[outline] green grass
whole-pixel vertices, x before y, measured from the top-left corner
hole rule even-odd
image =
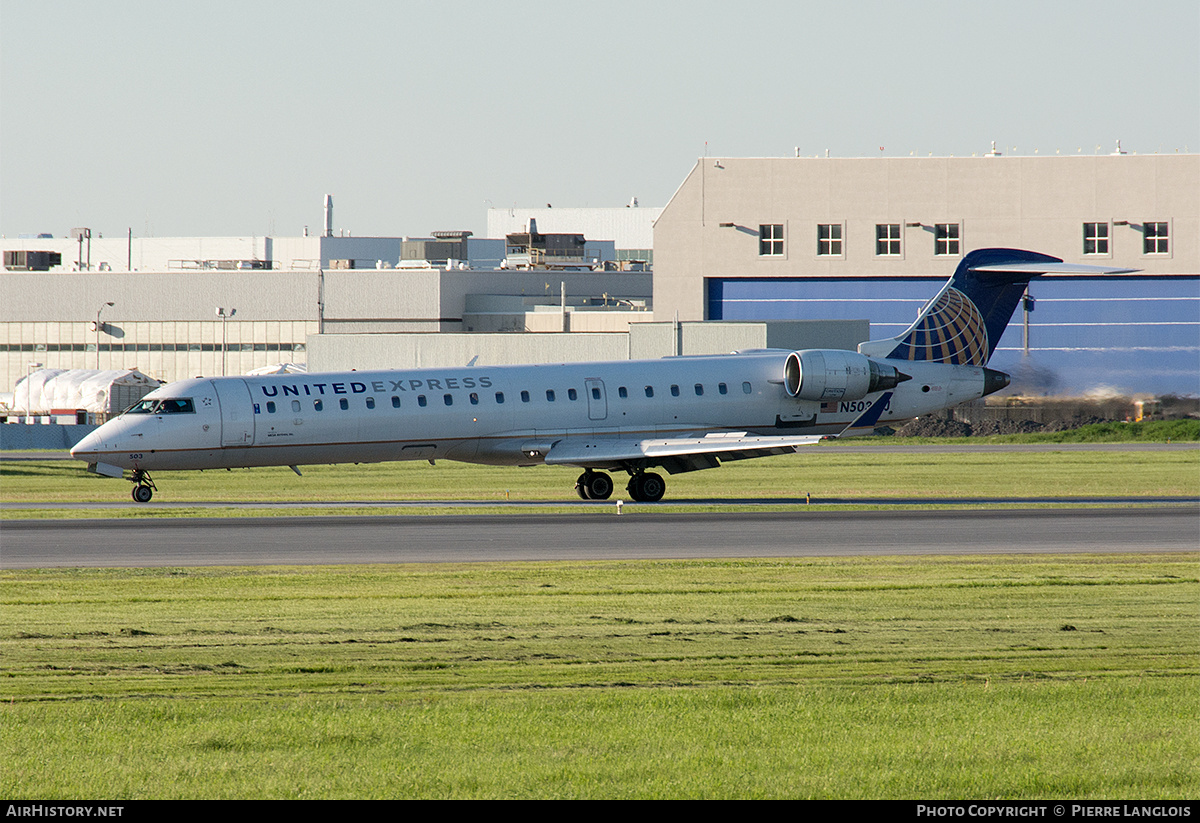
[[[436,565],[345,568],[0,571],[0,795],[12,798],[267,797],[659,797],[1188,798],[1200,791],[1199,569],[1194,555],[1102,557],[907,558]]]
[[[819,445],[794,455],[733,462],[718,469],[669,476],[667,502],[695,499],[788,498],[868,498],[1140,496],[1200,496],[1200,450],[1135,452],[1080,452],[1076,451],[959,453],[847,453]],[[301,478],[285,468],[155,473],[157,503],[215,502],[469,500],[504,502],[574,500],[573,485],[579,470],[561,467],[488,467],[441,461],[435,467],[423,462],[305,467]],[[50,461],[0,461],[0,500],[11,503],[66,502],[129,502],[129,483],[87,474],[82,462]],[[614,499],[627,496],[620,481]]]
[[[1092,424],[1059,432],[1040,432],[1021,434],[950,438],[911,437],[878,437],[856,438],[853,443],[896,444],[929,444],[942,443],[986,445],[1025,444],[1042,444],[1184,442],[1200,441],[1200,420],[1187,419],[1164,421],[1144,421],[1132,423],[1116,422]]]

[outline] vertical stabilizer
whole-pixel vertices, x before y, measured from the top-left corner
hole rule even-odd
[[[999,248],[973,250],[963,258],[952,277],[935,298],[926,305],[913,325],[899,337],[862,343],[858,352],[868,356],[914,361],[983,366],[988,362],[1032,278],[1048,273],[1077,274],[1117,274],[1132,270],[1064,263],[1060,258],[1029,251]]]

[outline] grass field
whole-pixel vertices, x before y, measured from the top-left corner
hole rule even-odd
[[[717,469],[669,476],[666,502],[760,498],[842,498],[901,497],[905,498],[1127,496],[1200,496],[1200,450],[1172,451],[927,453],[918,451],[895,454],[848,453],[819,445],[799,454],[730,463]],[[441,461],[435,467],[423,462],[305,467],[301,478],[285,468],[156,473],[156,503],[215,502],[458,500],[531,501],[574,500],[573,485],[579,470],[562,467],[488,467]],[[88,474],[79,461],[41,461],[0,462],[0,500],[7,502],[129,502],[130,483]],[[615,498],[626,496],[619,475]]]
[[[1200,587],[1195,556],[1163,556],[765,560],[737,562],[628,562],[260,569],[56,570],[0,573],[4,623],[0,631],[0,795],[11,798],[282,797],[699,797],[1188,798],[1200,792],[1200,634],[1196,630]]]
[[[488,564],[326,568],[211,568],[1,571],[0,581],[0,796],[12,798],[741,798],[745,797],[1072,798],[1194,799],[1200,790],[1200,566],[1193,554]],[[1200,496],[1200,452],[850,453],[821,449],[671,478],[670,497],[725,500],[760,497]],[[307,468],[302,479],[285,470],[159,474],[160,499],[182,504],[212,500],[569,499],[574,470],[497,469],[441,463]],[[128,500],[128,483],[88,476],[70,461],[0,462],[0,498],[7,502]]]

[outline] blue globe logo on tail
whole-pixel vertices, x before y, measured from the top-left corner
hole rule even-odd
[[[981,313],[966,294],[949,286],[930,308],[898,342],[897,346],[889,356],[895,359],[981,366],[985,365],[990,355],[987,328]]]

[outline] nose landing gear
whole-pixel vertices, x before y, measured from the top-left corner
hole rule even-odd
[[[132,492],[132,498],[135,502],[142,503],[146,503],[150,501],[157,488],[147,472],[139,469],[135,469],[130,479],[134,486]]]

